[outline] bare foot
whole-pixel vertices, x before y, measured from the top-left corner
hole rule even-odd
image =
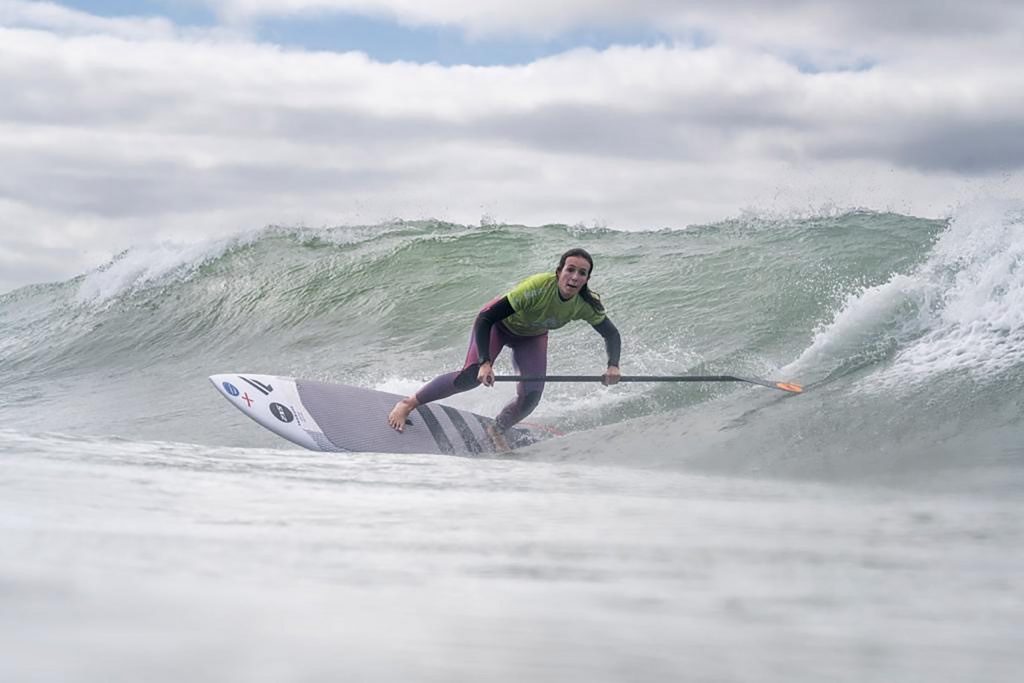
[[[512,450],[508,443],[504,432],[498,428],[496,424],[488,424],[485,430],[495,447],[496,452],[507,452]]]
[[[403,431],[409,413],[417,407],[419,403],[415,397],[413,396],[398,401],[392,409],[388,416],[388,422],[391,427],[399,432]]]

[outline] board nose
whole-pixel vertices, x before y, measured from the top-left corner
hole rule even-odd
[[[240,392],[236,385],[232,382],[233,376],[228,374],[217,374],[209,376],[209,379],[216,389],[228,398],[232,398],[238,396]]]

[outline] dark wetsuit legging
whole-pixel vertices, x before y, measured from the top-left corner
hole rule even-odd
[[[499,322],[493,325],[490,333],[489,358],[493,360],[506,345],[512,349],[514,365],[519,374],[529,376],[542,376],[546,374],[548,333],[535,336],[522,336],[514,334]],[[445,398],[478,387],[479,356],[476,341],[471,333],[470,344],[462,370],[441,375],[428,383],[416,393],[417,400],[422,404]],[[496,418],[499,428],[505,430],[522,420],[534,410],[540,401],[544,386],[544,382],[526,382],[517,384],[517,398],[506,405]]]

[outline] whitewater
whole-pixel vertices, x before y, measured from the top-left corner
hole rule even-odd
[[[804,216],[746,215],[717,224],[641,232],[579,226],[461,225],[428,220],[326,228],[270,226],[203,243],[138,246],[71,280],[26,287],[0,295],[0,628],[0,678],[12,681],[416,680],[421,681],[1012,681],[1024,663],[1024,515],[1024,419],[1024,204],[980,199],[939,220],[868,211],[823,211]],[[531,421],[565,433],[507,458],[312,453],[289,444],[247,419],[209,387],[207,375],[235,371],[285,375],[409,394],[434,375],[460,366],[476,310],[529,274],[555,268],[559,253],[579,245],[596,257],[592,283],[623,336],[623,374],[728,374],[800,382],[802,396],[742,384],[550,385]],[[551,374],[600,374],[605,361],[602,338],[582,323],[552,333],[548,367]],[[449,398],[454,406],[493,416],[515,391],[501,384]],[[495,370],[511,375],[511,360],[503,354]]]

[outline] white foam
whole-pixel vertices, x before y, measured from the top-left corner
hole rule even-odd
[[[237,237],[215,241],[189,244],[179,244],[167,242],[134,247],[117,256],[109,263],[86,275],[80,285],[76,296],[78,303],[100,304],[106,302],[123,293],[138,290],[163,280],[170,275],[185,277],[206,262],[221,257],[227,250],[241,243]]]
[[[1021,202],[990,201],[973,204],[959,211],[934,248],[932,258],[922,269],[931,280],[943,286],[942,298],[934,305],[932,329],[900,352],[886,374],[891,379],[904,379],[955,370],[967,370],[978,376],[988,376],[1024,362],[1024,206]]]
[[[784,368],[785,374],[828,374],[848,358],[868,348],[891,344],[896,356],[888,367],[871,378],[875,386],[903,385],[954,370],[966,370],[982,378],[1024,361],[1024,206],[1019,202],[985,200],[960,208],[934,246],[928,260],[910,274],[898,274],[882,285],[870,287],[848,297],[834,319],[816,333],[813,342],[795,362]]]
[[[274,225],[256,230],[243,231],[229,237],[195,242],[177,242],[167,241],[136,245],[118,255],[108,263],[87,274],[79,286],[76,298],[79,304],[103,304],[123,294],[136,291],[174,279],[181,280],[187,279],[203,264],[218,259],[231,249],[250,244],[268,235],[285,230]]]
[[[799,376],[810,373],[824,376],[841,365],[850,357],[889,343],[896,344],[900,338],[908,338],[928,327],[930,302],[938,293],[933,285],[919,275],[905,275],[897,274],[884,284],[870,287],[847,297],[835,318],[829,324],[818,329],[811,344],[797,360],[780,370],[781,374]],[[894,335],[887,340],[886,334]]]
[[[78,303],[102,304],[120,295],[165,282],[169,279],[186,280],[194,271],[205,263],[218,259],[231,249],[250,244],[265,238],[286,235],[306,239],[315,238],[331,244],[346,246],[370,243],[383,249],[394,247],[389,243],[382,242],[381,238],[390,231],[403,229],[406,224],[397,223],[374,226],[298,227],[270,225],[256,230],[242,231],[226,238],[184,243],[168,241],[137,245],[123,252],[105,265],[87,274],[79,286],[76,299]],[[474,228],[457,228],[450,232],[444,230],[439,234],[427,230],[419,239],[453,238],[474,231]]]

